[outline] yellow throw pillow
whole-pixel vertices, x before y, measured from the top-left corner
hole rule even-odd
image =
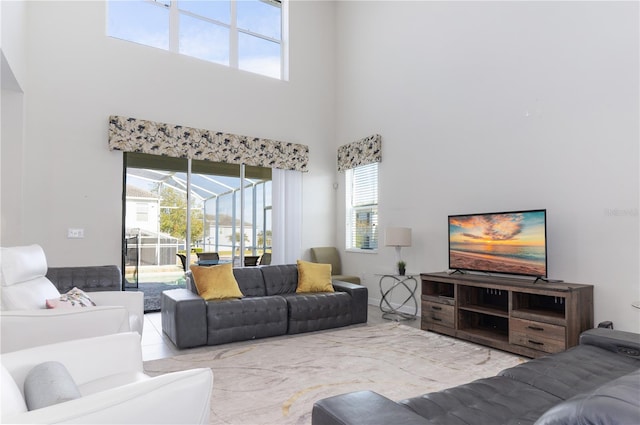
[[[235,298],[241,298],[244,296],[239,288],[238,284],[233,273],[232,263],[207,267],[201,266],[191,265],[190,269],[192,272],[195,285],[200,296],[206,300],[213,300]]]
[[[331,264],[325,264],[313,263],[299,260],[297,261],[298,273],[298,283],[296,291],[298,293],[327,292],[334,292],[331,277]]]

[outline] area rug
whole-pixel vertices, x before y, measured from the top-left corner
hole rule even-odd
[[[180,288],[185,288],[185,283],[172,283],[152,282],[146,283],[139,283],[138,287],[128,287],[124,290],[131,291],[140,291],[144,293],[144,313],[158,312],[161,308],[161,294],[166,290]]]
[[[399,400],[450,387],[480,378],[494,375],[501,370],[522,363],[524,359],[514,355],[397,323],[392,322],[371,326],[353,326],[343,329],[229,344],[170,358],[144,362],[144,368],[148,374],[153,375],[199,367],[212,368],[214,375],[214,388],[211,404],[211,424],[266,425],[284,424],[307,425],[311,423],[311,411],[314,402],[330,396],[358,390],[373,390],[393,400]]]

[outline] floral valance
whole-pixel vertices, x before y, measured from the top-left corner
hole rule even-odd
[[[382,161],[381,160],[381,137],[378,133],[354,142],[339,147],[337,157],[338,171],[342,171],[360,166]]]
[[[200,129],[119,116],[109,116],[109,149],[114,150],[151,154],[237,164],[242,164],[287,170],[308,171],[309,149],[306,145],[283,142],[269,139],[258,138]]]

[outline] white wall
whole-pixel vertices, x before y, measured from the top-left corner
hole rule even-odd
[[[26,66],[13,69],[25,84],[25,144],[11,149],[24,152],[22,174],[2,183],[3,195],[8,185],[23,184],[20,222],[20,243],[42,243],[52,265],[120,263],[122,154],[106,150],[107,116],[115,114],[309,144],[311,172],[304,175],[303,247],[344,244],[344,176],[335,173],[335,147],[374,133],[383,135],[383,161],[380,167],[380,224],[413,227],[414,245],[402,251],[411,272],[439,271],[447,268],[447,214],[547,207],[550,277],[595,285],[595,321],[612,320],[617,328],[640,331],[640,314],[629,303],[640,298],[639,248],[638,3],[593,2],[310,2],[291,1],[291,79],[287,83],[104,37],[105,7],[103,2],[27,2]],[[377,254],[342,253],[346,273],[362,273],[373,297],[378,295],[376,272],[392,270],[394,250],[382,247]],[[67,240],[67,227],[84,227],[86,239]],[[20,116],[20,101],[12,101],[10,116]],[[3,35],[7,19],[3,1],[2,13]]]
[[[20,244],[22,239],[22,203],[23,191],[21,176],[23,172],[22,152],[23,148],[24,118],[23,112],[24,108],[24,94],[18,91],[2,89],[0,106],[1,112],[0,123],[1,127],[0,138],[0,183],[1,187],[0,194],[0,246],[10,246]]]
[[[25,26],[26,18],[26,3],[22,1],[2,1],[0,5],[0,98],[0,184],[2,188],[0,195],[0,245],[12,245],[18,243],[21,239],[22,205],[22,151],[24,143],[24,96],[23,91],[26,84]]]
[[[631,307],[631,301],[640,300],[639,247],[639,44],[638,3],[580,2],[340,2],[337,9],[338,49],[338,82],[337,137],[339,145],[376,132],[383,136],[383,161],[380,165],[380,228],[391,225],[413,227],[413,246],[402,250],[411,272],[444,271],[447,267],[447,214],[546,208],[548,216],[548,246],[550,278],[595,285],[595,322],[613,320],[615,328],[640,332],[640,310]],[[364,271],[371,298],[379,298],[377,271],[393,270],[394,249],[381,247],[377,255],[344,253],[346,272]],[[338,229],[343,229],[343,200],[337,214]]]
[[[24,90],[26,75],[26,57],[25,53],[26,31],[26,2],[23,0],[7,0],[0,2],[0,47],[10,69],[2,69],[2,79],[3,89],[20,90],[20,86]],[[8,71],[14,81],[8,82],[4,71]]]
[[[110,38],[105,36],[105,2],[34,2],[27,5],[28,26],[27,49],[29,89],[26,93],[26,162],[24,172],[23,243],[41,243],[51,265],[120,263],[122,212],[122,153],[107,151],[107,118],[113,114],[306,144],[311,150],[310,172],[304,175],[305,201],[303,247],[325,238],[326,229],[335,229],[332,204],[333,158],[323,152],[334,140],[333,116],[334,94],[334,4],[322,2],[293,2],[290,7],[291,24],[290,81],[285,82]],[[66,239],[69,227],[85,229],[85,239]]]

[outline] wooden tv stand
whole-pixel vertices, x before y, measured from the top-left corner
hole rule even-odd
[[[533,282],[527,279],[452,273],[421,273],[422,288],[421,305],[421,329],[433,331],[532,358],[562,351],[577,344],[580,332],[593,328],[593,286],[581,284]]]

